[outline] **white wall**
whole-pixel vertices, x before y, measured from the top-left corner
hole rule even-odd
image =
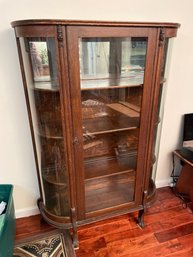
[[[34,160],[23,90],[16,46],[13,30],[10,25],[10,21],[21,19],[44,18],[73,19],[77,19],[137,21],[152,21],[175,22],[181,23],[181,27],[178,32],[178,36],[174,43],[172,53],[172,59],[170,65],[170,71],[167,83],[168,87],[165,105],[165,112],[161,137],[159,160],[158,159],[157,183],[161,185],[165,185],[169,179],[171,168],[171,151],[176,148],[179,140],[182,113],[193,112],[193,84],[192,80],[193,70],[193,17],[192,13],[193,7],[193,0],[187,0],[183,2],[179,0],[164,0],[160,1],[150,0],[140,0],[136,1],[126,0],[113,0],[109,1],[99,0],[54,0],[39,1],[35,0],[0,0],[0,47],[0,100],[0,183],[9,183],[14,184],[14,198],[17,216],[23,216],[32,214],[37,211],[36,204],[36,200],[39,195],[38,185],[36,177]]]

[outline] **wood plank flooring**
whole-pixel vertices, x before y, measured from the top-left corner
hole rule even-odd
[[[181,200],[175,196],[169,187],[158,189],[158,196],[156,201],[153,206],[149,208],[145,216],[145,221],[146,227],[143,229],[139,228],[136,223],[137,213],[133,213],[98,222],[80,227],[78,231],[80,247],[76,252],[77,257],[144,257],[148,256],[157,257],[189,257],[193,256],[193,215],[188,208],[184,209]],[[52,230],[53,228],[41,220],[40,215],[19,219],[17,221],[16,239],[21,239],[28,236]]]

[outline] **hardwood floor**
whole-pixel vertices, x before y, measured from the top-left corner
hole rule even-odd
[[[88,225],[82,226],[78,231],[80,247],[76,252],[77,257],[144,257],[148,256],[163,257],[188,257],[193,256],[193,215],[188,208],[184,209],[181,200],[174,195],[169,187],[158,189],[158,195],[157,200],[151,208],[149,208],[145,216],[145,221],[146,227],[143,229],[139,228],[136,223],[137,213],[133,213],[125,215]],[[30,235],[33,235],[47,231],[54,229],[44,222],[42,222],[40,216],[38,215],[30,217],[19,219],[17,221],[16,239],[24,238]]]

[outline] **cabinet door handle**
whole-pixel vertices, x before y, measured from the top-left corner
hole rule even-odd
[[[78,137],[75,137],[73,141],[73,144],[78,144],[79,142]]]

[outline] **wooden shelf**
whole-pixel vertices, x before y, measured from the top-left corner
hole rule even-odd
[[[111,116],[107,116],[96,118],[91,119],[83,120],[83,136],[92,135],[102,134],[120,131],[130,130],[138,128],[139,124],[139,118],[133,117],[135,118],[128,117],[124,115],[120,114],[120,115]]]
[[[140,113],[140,107],[136,105],[132,104],[128,102],[126,102],[120,101],[119,103],[123,105],[124,106],[125,106],[130,109],[136,111],[134,112]]]
[[[61,124],[58,121],[54,120],[52,121],[46,122],[42,122],[39,127],[40,127],[39,131],[36,132],[38,135],[44,138],[51,139],[63,139],[63,133]]]
[[[132,153],[124,154],[124,155],[119,157],[119,158],[115,156],[113,157],[109,157],[103,158],[105,157],[94,158],[89,160],[85,160],[84,164],[85,174],[85,179],[88,180],[95,178],[111,176],[118,174],[125,173],[133,173],[135,168],[136,168],[136,160],[137,156],[136,152],[130,152]]]
[[[119,174],[115,176],[109,176],[86,181],[85,184],[86,213],[92,212],[103,209],[124,204],[126,204],[134,200],[135,175],[133,172],[126,172],[128,173]]]
[[[120,131],[116,132],[103,134],[95,135],[88,135],[83,137],[83,143],[84,157],[86,162],[91,161],[95,166],[95,161],[100,160],[98,161],[103,163],[103,159],[111,159],[115,158],[117,161],[117,157],[119,153],[123,153],[124,152],[128,153],[135,152],[135,156],[138,145],[138,143],[139,129],[135,129],[133,130]]]
[[[41,137],[49,139],[63,140],[65,138],[61,135],[52,135],[54,134],[50,135],[52,134],[40,133],[38,132],[37,134]]]
[[[133,201],[134,197],[135,173],[137,152],[135,151],[133,152],[125,153],[119,156],[109,157],[104,158],[104,157],[87,160],[84,165],[85,171],[85,187],[86,209],[87,213],[110,207],[127,203]],[[100,207],[99,203],[100,201]]]
[[[67,186],[67,185],[66,179],[63,172],[60,172],[57,177],[56,175],[56,171],[54,167],[54,166],[50,167],[49,167],[42,169],[42,176],[44,180],[50,184],[52,184],[56,186]]]
[[[133,108],[129,107],[129,103],[125,102],[120,102],[118,103],[107,104],[107,106],[113,110],[114,110],[129,117],[140,117],[138,116],[140,115],[138,110],[137,112],[135,107],[135,111]]]
[[[57,178],[53,175],[43,175],[43,179],[49,183],[54,185],[57,186],[67,186],[67,183],[65,182],[60,182],[65,179],[63,177],[63,180],[61,176],[60,179],[55,179]]]

